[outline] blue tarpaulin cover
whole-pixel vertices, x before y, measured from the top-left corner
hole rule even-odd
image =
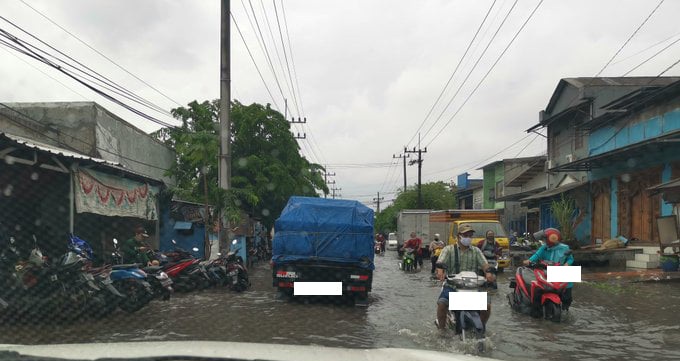
[[[284,263],[293,261],[310,260],[332,262],[351,263],[364,268],[374,269],[374,242],[373,229],[374,214],[373,210],[357,201],[294,196],[290,198],[280,217],[275,222],[275,235],[273,241],[273,261],[277,263]]]

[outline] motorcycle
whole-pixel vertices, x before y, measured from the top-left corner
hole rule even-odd
[[[137,311],[149,303],[154,297],[154,293],[150,283],[148,281],[148,277],[147,273],[140,269],[138,264],[116,264],[112,266],[110,277],[113,282],[114,287],[120,292],[125,295],[125,299],[120,302],[119,306],[124,312],[132,313]],[[114,248],[113,259],[122,260],[118,247],[118,240],[113,238]]]
[[[248,271],[244,264],[242,257],[236,255],[241,248],[237,248],[229,251],[225,259],[226,263],[226,275],[228,284],[231,289],[240,292],[247,290],[251,284],[248,277]],[[234,240],[231,245],[236,245],[238,240]]]
[[[188,252],[178,247],[176,242],[173,239],[172,241],[175,246],[175,250],[166,254],[170,262],[162,266],[163,270],[172,280],[175,287],[173,288],[179,292],[189,292],[197,289],[201,290],[211,287],[211,279],[204,267],[200,265],[201,260],[196,258]],[[198,248],[195,247],[191,250],[198,252]]]
[[[517,267],[515,278],[510,278],[510,288],[514,289],[513,293],[508,294],[508,299],[511,307],[516,311],[530,315],[536,318],[543,316],[543,318],[555,322],[561,322],[562,303],[561,296],[566,290],[568,282],[547,282],[546,266],[559,265],[561,264],[543,261],[539,263],[532,263],[526,267]]]
[[[403,271],[409,272],[415,270],[415,250],[411,248],[408,248],[404,249],[404,254],[401,262],[400,263],[400,269],[405,270]]]
[[[374,245],[374,250],[375,254],[380,255],[384,255],[382,251],[382,246],[381,242],[376,241]]]
[[[447,316],[447,326],[452,330],[460,332],[462,341],[464,342],[469,339],[476,340],[477,344],[476,347],[478,352],[483,352],[484,348],[485,334],[486,330],[481,318],[479,310],[449,310]],[[476,272],[464,271],[454,275],[447,275],[444,285],[452,288],[458,292],[477,292],[487,284],[485,277],[479,276]]]

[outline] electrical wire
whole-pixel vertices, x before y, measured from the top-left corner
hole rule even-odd
[[[529,15],[522,25],[518,30],[510,41],[494,62],[489,69],[477,84],[465,100],[456,111],[449,119],[446,123],[427,144],[426,147],[430,145],[442,132],[451,122],[455,117],[463,108],[479,88],[484,81],[502,58],[510,47],[514,42],[542,4],[544,0],[541,0]]]
[[[427,136],[437,124],[453,102],[456,98],[465,84],[479,64],[482,59],[507,20],[518,2],[518,0],[515,0],[512,6],[507,13],[503,19],[501,23],[474,64],[472,68],[468,73],[454,94],[436,119],[424,134],[423,138],[427,137]]]
[[[275,105],[277,109],[280,109],[265,80],[250,50],[238,24],[233,14],[230,11],[231,18],[235,25],[238,32],[249,55],[251,60],[255,67],[262,81],[264,86],[272,100],[273,104]]]
[[[298,98],[302,112],[302,116],[306,116],[303,105],[297,73],[293,55],[292,44],[290,38],[288,27],[287,17],[285,12],[284,1],[280,1],[281,7],[284,26],[286,32],[286,36],[288,41],[288,45],[291,61],[296,87],[297,85],[297,92]]]
[[[162,96],[179,106],[183,106],[182,104],[167,95],[125,68],[80,38],[54,21],[54,20],[50,18],[23,0],[20,0],[22,3],[47,20],[74,38],[84,45],[104,58],[117,67],[147,86]]]
[[[485,15],[481,23],[477,29],[473,37],[467,46],[463,54],[459,60],[453,71],[451,75],[440,92],[437,98],[424,118],[421,122],[416,131],[406,144],[407,148],[416,136],[420,131],[427,120],[432,113],[444,94],[449,85],[457,72],[459,68],[469,51],[472,45],[476,39],[480,31],[485,23],[495,4],[497,0],[493,0],[491,5]]]
[[[650,57],[645,60],[634,67],[622,75],[622,78],[626,76],[657,56],[675,44],[679,41],[680,41],[680,37],[674,41],[658,51]]]
[[[278,29],[280,37],[282,50],[283,50],[286,66],[288,73],[288,77],[290,81],[291,86],[290,90],[293,96],[295,106],[299,117],[300,117],[300,110],[298,104],[297,96],[295,92],[295,83],[294,85],[289,63],[282,31],[277,8],[275,0],[272,0]]]

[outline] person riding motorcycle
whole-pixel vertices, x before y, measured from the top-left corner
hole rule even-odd
[[[539,248],[529,259],[523,262],[524,266],[542,261],[547,261],[557,263],[564,265],[572,265],[574,261],[573,255],[569,253],[570,249],[568,245],[561,243],[562,237],[560,231],[554,228],[550,228],[537,232],[534,234],[534,238],[539,239],[545,239],[546,243]],[[569,282],[565,291],[561,296],[562,304],[562,308],[567,311],[573,301],[572,291],[573,283]]]
[[[381,253],[384,253],[385,251],[385,243],[386,243],[383,235],[379,233],[377,233],[375,238],[377,243],[380,245],[380,249]]]
[[[135,235],[124,242],[121,248],[125,262],[139,263],[145,266],[151,265],[151,263],[147,253],[148,248],[144,242],[144,239],[149,237],[149,236],[144,228],[140,226],[135,228]]]
[[[478,243],[477,247],[481,250],[487,261],[492,261],[497,262],[500,257],[502,253],[501,248],[495,238],[495,233],[491,230],[486,230],[485,238]],[[491,288],[497,289],[496,283],[494,282]],[[492,271],[496,269],[492,267]]]
[[[480,271],[484,272],[487,282],[495,282],[495,275],[490,272],[488,263],[485,258],[480,249],[471,245],[474,232],[471,225],[467,224],[462,224],[459,229],[458,236],[458,243],[444,247],[437,261],[437,279],[443,282],[446,276],[445,272],[452,273],[467,271],[475,272]],[[454,289],[445,284],[442,289],[437,302],[437,327],[440,329],[445,329],[448,310],[449,298],[449,292],[456,292]],[[491,310],[491,305],[487,302],[487,310],[480,311],[480,317],[485,327],[490,316]],[[458,314],[456,314],[456,333],[460,333],[459,325]]]
[[[429,249],[431,256],[431,262],[432,266],[431,270],[431,274],[434,274],[435,272],[437,260],[442,250],[446,245],[440,240],[440,236],[438,233],[434,235],[434,240],[429,244]]]
[[[417,269],[418,265],[422,268],[423,264],[422,255],[422,250],[421,246],[423,241],[419,238],[418,239],[416,232],[410,232],[410,239],[406,241],[402,248],[403,251],[408,248],[412,249],[415,257],[414,267]]]

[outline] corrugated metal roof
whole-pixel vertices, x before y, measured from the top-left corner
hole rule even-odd
[[[121,167],[123,165],[102,159],[89,156],[83,154],[46,144],[30,139],[7,133],[0,133],[2,135],[14,142],[30,148],[44,151],[52,154],[59,155],[75,159],[84,159],[115,166]]]
[[[551,197],[582,186],[588,184],[588,181],[582,181],[567,184],[566,185],[541,192],[525,198],[522,198],[521,201],[526,201]]]
[[[664,183],[658,184],[654,186],[647,188],[647,190],[652,192],[652,194],[656,194],[661,192],[665,190],[675,189],[680,188],[680,179],[676,179]]]
[[[680,80],[680,77],[596,77],[578,77],[574,78],[563,78],[563,80],[578,88],[586,86],[590,87],[599,86],[666,86],[676,81]]]
[[[99,158],[89,156],[76,152],[68,150],[23,137],[7,133],[0,133],[0,135],[10,141],[23,146],[56,155],[62,156],[73,159],[78,159],[91,161],[105,166],[114,169],[142,178],[160,183],[164,181],[137,172],[129,169],[121,164]]]

